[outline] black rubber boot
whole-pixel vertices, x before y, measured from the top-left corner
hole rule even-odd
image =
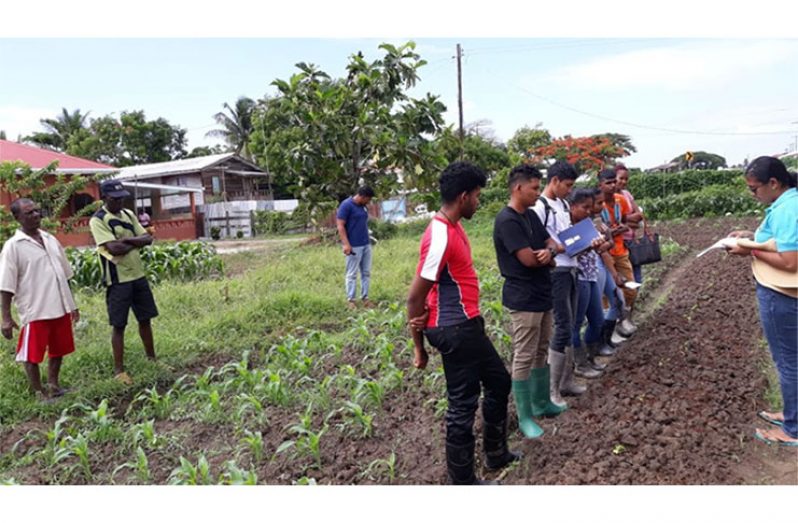
[[[479,484],[474,471],[474,454],[475,444],[473,441],[465,445],[456,445],[446,442],[446,450],[447,468],[450,484],[455,485],[470,485]]]
[[[495,424],[484,421],[483,426],[483,447],[485,454],[485,468],[490,471],[494,471],[503,468],[511,463],[521,459],[521,453],[509,451],[507,443],[507,418],[503,422]]]
[[[602,346],[600,348],[598,354],[602,356],[610,356],[614,355],[617,349],[617,345],[613,344],[611,340],[617,321],[618,320],[605,320],[602,326],[601,335]]]

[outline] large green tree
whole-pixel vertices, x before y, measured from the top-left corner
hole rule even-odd
[[[252,115],[253,111],[256,106],[256,102],[250,98],[241,96],[232,107],[225,102],[223,106],[224,110],[215,114],[213,119],[223,128],[210,130],[205,136],[222,138],[231,150],[239,154],[248,159],[252,159],[249,149],[249,138],[252,131]]]
[[[65,108],[62,108],[62,112],[54,118],[45,118],[40,120],[41,125],[45,128],[45,132],[36,132],[31,135],[24,137],[23,141],[28,142],[41,147],[63,152],[66,150],[70,141],[81,137],[85,137],[87,133],[87,121],[89,113],[82,114],[80,108],[70,112]]]
[[[532,150],[550,144],[552,140],[551,133],[542,127],[542,123],[538,123],[532,128],[526,125],[516,131],[507,143],[507,148],[509,153],[522,159],[528,161],[532,159],[533,155]]]
[[[507,148],[499,142],[490,138],[491,133],[479,134],[474,127],[470,127],[464,137],[462,145],[462,160],[478,165],[490,174],[511,165],[510,157]],[[461,146],[458,132],[450,126],[442,131],[436,143],[438,147],[443,154],[447,162],[457,161],[461,159]]]
[[[84,134],[70,138],[66,150],[69,154],[121,167],[150,163],[162,162],[184,158],[186,154],[186,130],[172,125],[163,117],[148,121],[143,111],[123,111],[118,119],[110,115],[92,120]]]
[[[212,155],[222,154],[228,152],[226,148],[217,144],[212,146],[202,146],[194,147],[186,156],[186,158],[191,158],[207,156]]]
[[[385,55],[369,63],[360,52],[350,57],[345,78],[334,78],[314,65],[297,63],[298,72],[286,80],[279,79],[272,82],[278,91],[276,96],[260,100],[254,111],[250,149],[256,161],[275,176],[276,185],[287,184],[294,194],[312,205],[325,200],[339,200],[351,194],[361,182],[372,185],[379,194],[386,195],[398,188],[401,179],[405,187],[426,190],[433,187],[439,170],[445,161],[432,140],[442,129],[445,107],[436,97],[429,94],[419,99],[409,97],[406,92],[419,81],[418,71],[425,63],[415,51],[415,43],[410,42],[398,47],[384,43],[378,47]]]

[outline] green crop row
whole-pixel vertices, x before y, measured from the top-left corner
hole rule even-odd
[[[763,211],[763,206],[751,195],[739,179],[734,185],[713,185],[701,189],[663,197],[655,197],[636,200],[638,204],[642,209],[649,220],[663,220],[679,218],[706,217],[720,216],[728,214],[740,215],[755,214]]]
[[[223,263],[213,246],[203,242],[177,242],[175,243],[161,243],[141,249],[140,254],[150,283],[157,284],[164,280],[191,281],[223,275]],[[81,250],[69,248],[65,251],[74,273],[73,281],[78,287],[97,290],[103,287],[101,269],[98,255],[94,249]]]

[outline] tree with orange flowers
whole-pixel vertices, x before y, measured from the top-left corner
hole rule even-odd
[[[574,165],[578,172],[597,172],[618,158],[629,156],[627,148],[615,144],[607,135],[600,135],[588,137],[574,137],[567,135],[561,138],[554,139],[550,144],[531,149],[531,163],[538,164],[544,164],[559,160],[564,160]]]

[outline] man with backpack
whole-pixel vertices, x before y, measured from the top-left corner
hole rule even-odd
[[[125,372],[123,362],[124,338],[129,312],[132,307],[139,326],[139,332],[147,358],[154,360],[155,356],[151,319],[159,316],[152,292],[149,286],[139,252],[141,248],[152,243],[154,239],[141,225],[133,212],[123,207],[124,199],[131,195],[118,180],[106,180],[101,185],[104,206],[92,216],[89,224],[98,252],[102,269],[103,282],[106,287],[106,301],[110,324],[113,328],[112,345],[116,380],[126,385],[132,384],[132,378]]]
[[[557,243],[556,266],[551,271],[554,324],[554,332],[549,347],[548,362],[550,366],[550,393],[552,403],[561,406],[567,405],[560,395],[582,395],[587,389],[573,380],[574,374],[587,378],[596,378],[601,374],[589,364],[584,348],[575,349],[572,344],[572,337],[577,301],[577,277],[578,265],[577,260],[566,254],[564,246],[558,240],[559,233],[572,226],[569,207],[565,199],[570,193],[578,175],[574,167],[565,161],[556,161],[548,170],[546,187],[533,208],[551,237]]]

